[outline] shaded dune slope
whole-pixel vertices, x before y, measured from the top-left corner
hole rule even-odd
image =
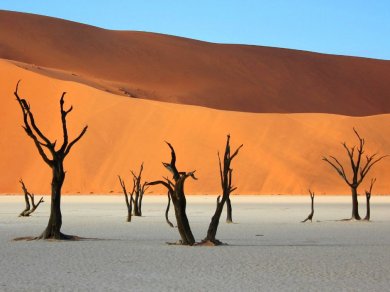
[[[129,31],[111,31],[63,20],[28,14],[0,11],[0,58],[17,61],[19,66],[53,77],[82,83],[117,94],[138,98],[201,106],[234,111],[264,113],[328,113],[355,116],[360,116],[390,113],[390,61],[327,55],[301,51],[255,46],[216,44],[159,34]]]

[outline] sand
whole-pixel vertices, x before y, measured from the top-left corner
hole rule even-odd
[[[18,218],[17,214],[24,208],[21,196],[1,196],[0,201],[0,291],[73,291],[77,290],[92,291],[157,291],[187,290],[196,291],[272,291],[388,291],[390,280],[390,212],[390,197],[372,197],[372,222],[337,222],[332,220],[348,217],[350,213],[350,197],[316,197],[315,223],[298,223],[309,213],[309,198],[285,196],[233,196],[233,218],[236,224],[226,224],[222,220],[217,237],[230,245],[215,248],[168,246],[165,242],[179,239],[177,230],[171,228],[164,222],[165,196],[145,196],[143,210],[145,217],[134,219],[133,223],[126,223],[126,208],[122,196],[63,196],[63,232],[102,239],[77,242],[13,242],[14,237],[39,234],[47,224],[49,207],[46,201],[31,218]],[[215,205],[215,196],[189,196],[188,201],[188,213],[193,231],[197,241],[203,238]],[[364,214],[363,203],[360,210]]]
[[[234,164],[234,183],[239,194],[306,194],[309,187],[319,194],[349,194],[349,189],[331,168],[320,160],[325,155],[336,155],[345,164],[349,163],[340,143],[345,141],[351,145],[357,142],[352,130],[354,126],[366,140],[366,153],[390,154],[390,79],[390,61],[326,55],[282,49],[236,45],[222,45],[163,35],[128,31],[112,31],[52,18],[28,14],[0,11],[0,194],[20,193],[19,179],[23,178],[31,192],[49,194],[51,170],[43,163],[32,142],[21,129],[21,113],[13,95],[16,82],[21,79],[20,95],[30,102],[38,124],[51,139],[61,141],[58,101],[62,92],[67,91],[66,104],[75,106],[68,122],[70,138],[75,137],[85,124],[89,126],[87,134],[74,148],[65,162],[67,173],[63,193],[92,194],[121,193],[117,175],[130,179],[130,169],[138,169],[141,162],[145,163],[145,180],[156,180],[168,174],[160,162],[170,160],[170,153],[164,141],[172,142],[178,157],[177,167],[182,171],[195,171],[200,180],[186,184],[186,192],[192,194],[216,194],[220,192],[217,152],[223,150],[227,133],[232,135],[232,147],[245,144]],[[390,159],[382,161],[367,178],[377,177],[374,194],[388,194],[390,187]],[[359,190],[362,194],[367,186],[366,181]],[[154,193],[163,191],[154,187]]]
[[[43,162],[30,138],[23,132],[21,111],[13,95],[16,82],[21,78],[20,95],[29,100],[32,110],[36,115],[36,122],[52,140],[57,139],[61,143],[61,133],[58,101],[63,90],[68,92],[65,99],[66,105],[73,105],[75,110],[68,116],[69,138],[75,137],[86,123],[89,128],[84,138],[75,146],[65,162],[67,176],[63,189],[63,193],[100,194],[122,191],[116,176],[121,175],[129,182],[131,177],[129,169],[138,169],[141,162],[145,163],[144,179],[149,180],[159,179],[169,174],[160,162],[170,160],[170,152],[163,140],[171,141],[177,152],[177,166],[180,171],[197,170],[198,181],[187,181],[186,190],[188,194],[220,194],[217,151],[223,151],[226,139],[226,134],[230,133],[232,148],[244,143],[239,155],[233,162],[234,175],[233,182],[239,194],[306,194],[309,187],[318,194],[349,194],[349,189],[331,168],[320,160],[323,155],[330,154],[340,157],[343,163],[350,164],[340,142],[345,141],[352,145],[357,142],[351,127],[356,127],[366,140],[366,153],[390,154],[390,115],[379,115],[367,117],[350,117],[326,114],[261,114],[215,110],[202,107],[183,105],[129,98],[108,93],[79,83],[58,80],[23,69],[7,61],[0,61],[1,90],[0,125],[0,193],[21,193],[19,179],[23,178],[31,192],[49,194],[51,173],[49,167]],[[378,194],[388,194],[390,187],[390,180],[386,179],[390,174],[390,158],[378,164],[360,190],[362,194],[371,177],[378,177],[373,193]],[[157,188],[152,188],[155,193],[162,192]]]
[[[59,19],[28,14],[0,11],[0,58],[23,62],[27,68],[50,76],[67,80],[73,80],[119,94],[140,98],[196,105],[227,110],[268,113],[305,113],[320,112],[358,116],[390,113],[390,61],[327,55],[301,51],[257,46],[215,44],[160,34],[130,31],[112,31]]]

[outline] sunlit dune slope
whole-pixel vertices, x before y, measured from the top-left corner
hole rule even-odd
[[[53,77],[80,82],[115,93],[139,98],[202,106],[220,109],[248,112],[269,113],[305,113],[316,112],[360,116],[390,113],[390,61],[328,55],[292,50],[254,46],[216,44],[159,34],[129,31],[112,31],[58,19],[28,14],[0,11],[0,58],[23,62],[21,66]]]
[[[22,177],[30,190],[36,193],[48,193],[50,189],[50,170],[41,159],[33,143],[23,131],[21,111],[13,95],[16,82],[21,78],[20,95],[28,100],[36,117],[36,122],[51,139],[61,141],[61,133],[58,101],[62,91],[67,91],[66,104],[75,106],[68,120],[70,137],[75,137],[86,123],[90,125],[87,134],[73,149],[66,161],[67,176],[63,189],[65,193],[98,193],[121,192],[116,175],[121,174],[130,183],[130,169],[137,169],[143,160],[145,164],[145,180],[158,179],[169,174],[160,162],[170,160],[170,152],[163,140],[171,141],[177,153],[177,165],[180,171],[197,170],[198,181],[187,181],[186,192],[198,194],[217,194],[220,190],[218,171],[217,150],[223,151],[227,132],[232,135],[232,148],[243,142],[244,147],[233,163],[234,175],[234,185],[238,187],[237,193],[250,194],[306,193],[308,187],[319,193],[349,193],[348,189],[334,172],[320,158],[326,153],[342,157],[344,162],[348,164],[340,142],[345,140],[349,143],[355,142],[352,130],[354,125],[367,140],[367,152],[390,153],[390,115],[385,115],[357,118],[325,114],[260,114],[223,111],[194,106],[182,105],[135,99],[108,93],[77,83],[57,80],[22,69],[6,61],[0,61],[0,87],[1,91],[0,124],[0,193],[10,193],[21,192],[18,181]],[[371,175],[379,178],[374,193],[387,193],[390,188],[390,159],[379,164]],[[153,188],[157,194],[161,189]]]

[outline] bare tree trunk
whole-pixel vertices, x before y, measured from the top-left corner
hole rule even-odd
[[[311,200],[311,212],[305,220],[304,220],[300,222],[304,223],[309,220],[312,222],[312,220],[314,213],[314,201],[315,193],[313,192],[309,189],[309,192]]]
[[[216,235],[219,223],[219,220],[221,216],[223,209],[224,204],[220,201],[220,195],[217,200],[217,205],[216,210],[210,222],[206,237],[203,241],[206,242],[210,241],[211,242],[218,245],[222,243],[220,241],[216,239]]]
[[[187,217],[186,210],[186,200],[184,192],[184,183],[185,177],[177,179],[179,180],[176,183],[175,189],[172,197],[172,201],[174,206],[177,225],[181,238],[181,244],[186,245],[194,245],[195,239],[191,230],[189,222]]]
[[[139,192],[140,191],[136,190],[135,195],[134,212],[134,216],[141,216],[140,210],[139,207]]]
[[[358,198],[357,189],[353,187],[351,187],[352,197],[352,219],[358,220],[362,219],[361,218],[359,214],[358,203]]]
[[[232,216],[232,208],[231,204],[230,195],[226,201],[227,211],[227,216],[226,223],[233,223]]]
[[[52,191],[51,196],[51,207],[49,221],[47,226],[45,230],[39,238],[46,239],[69,239],[73,236],[66,235],[61,233],[60,231],[62,224],[61,201],[61,190],[65,177],[65,171],[64,173],[62,162],[60,162],[52,167],[53,175],[51,187]]]
[[[364,219],[364,220],[369,221],[370,219],[370,197],[368,196],[366,196],[366,205],[367,209],[365,218]]]
[[[195,239],[192,233],[186,213],[185,208],[182,203],[178,203],[176,204],[174,203],[176,222],[177,220],[177,225],[179,233],[181,237],[181,239],[180,243],[184,245],[194,245],[195,241]]]
[[[142,191],[139,197],[139,204],[138,208],[139,212],[139,216],[142,216],[142,206],[143,194]]]
[[[366,215],[364,219],[364,220],[369,221],[370,219],[370,200],[372,192],[373,185],[375,184],[376,180],[376,178],[372,178],[371,181],[370,187],[368,191],[367,190],[365,191],[366,199]]]

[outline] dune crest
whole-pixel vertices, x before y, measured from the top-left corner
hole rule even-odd
[[[313,112],[360,116],[390,113],[390,61],[328,55],[292,50],[256,46],[216,44],[171,36],[152,33],[129,31],[112,31],[68,21],[36,15],[4,11],[0,11],[0,58],[26,63],[22,67],[53,77],[65,80],[72,80],[123,96],[185,104],[196,105],[219,109],[246,112],[269,113],[309,113]]]

